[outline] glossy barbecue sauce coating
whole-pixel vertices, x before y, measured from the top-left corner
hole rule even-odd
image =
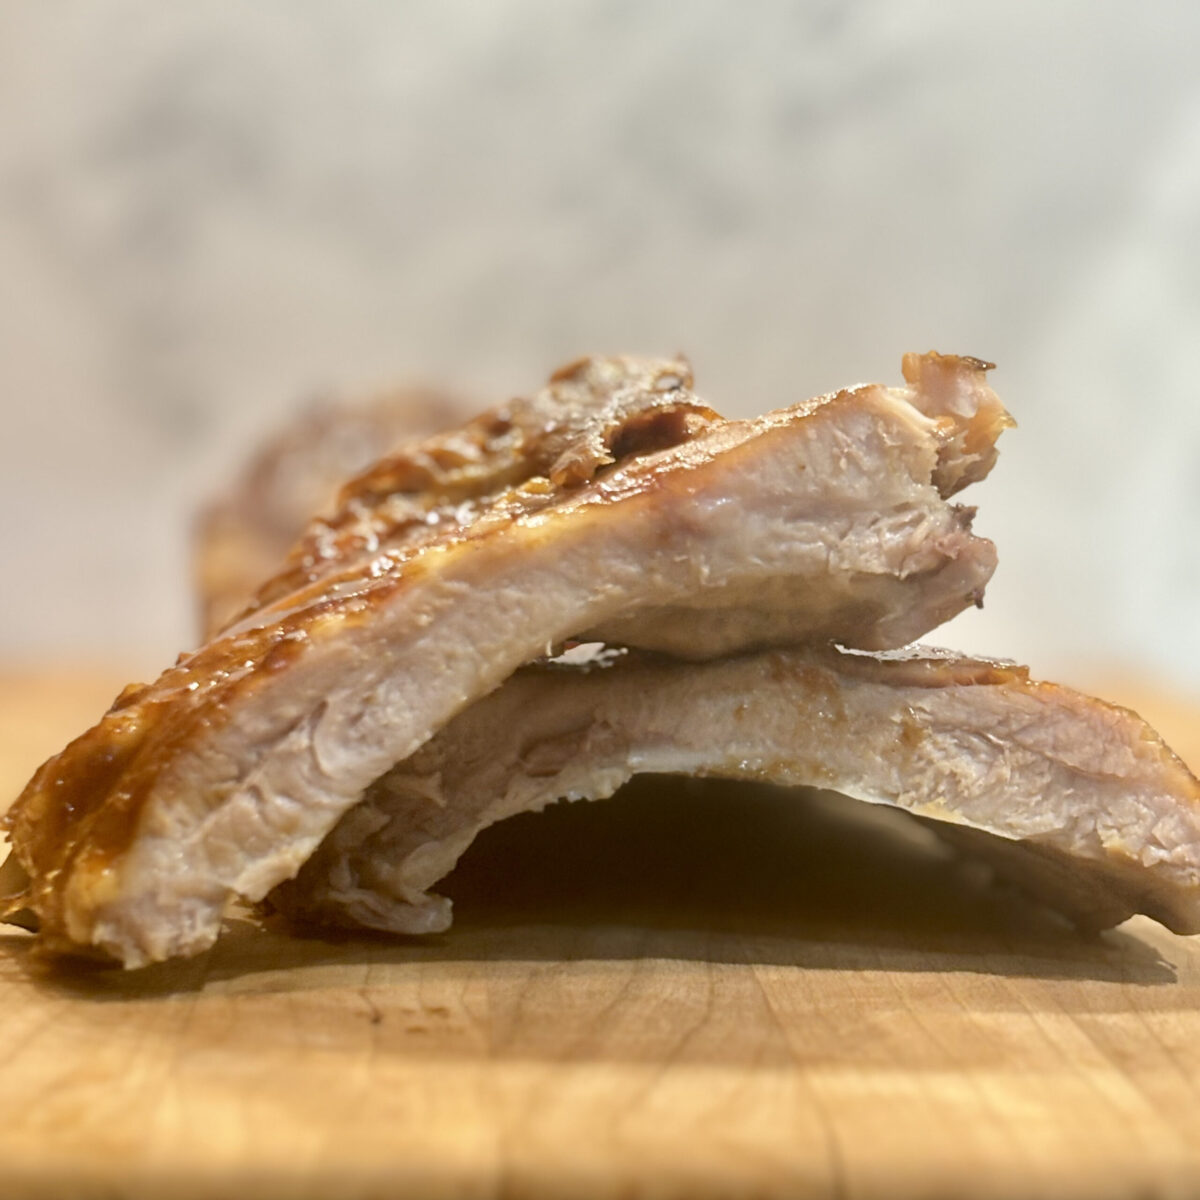
[[[168,795],[189,754],[228,722],[246,700],[325,639],[340,638],[455,553],[553,507],[600,506],[660,488],[711,458],[698,436],[716,425],[735,428],[690,393],[691,370],[683,360],[584,359],[558,371],[538,397],[502,405],[458,430],[387,457],[345,487],[333,516],[314,521],[278,575],[263,586],[253,604],[220,634],[166,671],[154,685],[127,688],[100,722],[39,769],[5,819],[15,853],[4,871],[7,916],[31,909],[51,943],[88,941],[88,932],[67,928],[70,889],[84,889],[79,909],[92,912],[116,884],[120,858],[138,834],[150,794]],[[933,479],[944,496],[988,471],[997,429],[1011,422],[998,403],[963,420],[948,414],[934,418],[948,445],[957,438],[955,452],[944,457],[955,473]],[[908,381],[936,394],[940,378],[987,369],[978,361],[927,355],[904,359]],[[754,423],[758,434],[870,389],[854,389],[802,403]],[[241,782],[233,775],[205,798],[214,807]],[[649,458],[640,470],[637,458],[675,447],[681,451]]]
[[[571,496],[617,462],[684,442],[722,418],[692,395],[690,367],[683,360],[644,364],[622,359],[582,359],[556,372],[547,391],[485,412],[460,430],[428,439],[382,460],[343,487],[334,515],[314,521],[277,576],[262,586],[253,604],[220,634],[191,654],[184,655],[152,685],[129,685],[99,722],[40,768],[4,819],[26,879],[16,879],[9,864],[10,895],[1,900],[9,915],[30,909],[53,924],[61,907],[60,878],[65,874],[101,879],[130,844],[150,789],[161,785],[177,753],[226,721],[239,700],[300,657],[315,639],[340,635],[423,574],[422,551],[462,546]]]

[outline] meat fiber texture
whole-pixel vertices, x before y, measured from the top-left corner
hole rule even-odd
[[[294,880],[277,888],[272,901],[298,920],[416,934],[441,931],[451,924],[450,901],[428,892],[484,828],[516,813],[539,810],[556,800],[605,799],[637,773],[680,774],[819,788],[908,812],[1086,927],[1103,928],[1142,910],[1181,932],[1200,930],[1200,784],[1138,716],[1057,685],[1032,682],[1024,668],[927,650],[881,656],[810,647],[743,654],[693,665],[634,653],[600,657],[593,666],[527,668],[458,716],[418,751],[371,786],[364,800],[346,814]]]
[[[577,636],[700,660],[772,647],[833,644],[873,651],[906,645],[979,598],[996,562],[992,545],[970,533],[971,513],[947,498],[991,469],[998,433],[1010,422],[976,359],[909,355],[904,388],[855,387],[749,421],[726,421],[694,395],[685,362],[585,359],[558,372],[539,395],[495,409],[458,430],[386,458],[346,488],[333,515],[314,523],[283,569],[232,624],[149,686],[128,688],[101,721],[38,772],[8,818],[15,855],[5,869],[13,918],[36,924],[50,949],[97,949],[131,966],[201,950],[212,942],[231,898],[259,899],[296,875],[369,788],[530,660]],[[1176,908],[1156,896],[1195,885],[1185,772],[1163,791],[1159,843],[1137,842],[1146,826],[1126,819],[1112,844],[1138,878],[1164,856],[1178,867],[1127,891],[1169,918]],[[446,912],[423,895],[429,873],[391,893],[441,928]],[[959,801],[927,787],[912,804],[968,825]],[[317,867],[292,889],[298,911],[322,907]],[[1013,840],[1041,834],[998,817],[977,827]],[[889,802],[884,794],[844,772],[846,790]],[[1084,835],[1047,853],[1079,854]],[[442,799],[465,813],[471,802],[456,794]],[[803,703],[794,719],[797,730],[813,713]],[[430,860],[454,861],[435,848]]]

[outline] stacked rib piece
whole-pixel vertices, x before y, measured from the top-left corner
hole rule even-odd
[[[989,471],[1008,418],[977,359],[907,355],[904,388],[856,387],[748,421],[726,421],[695,396],[686,362],[586,358],[557,372],[543,391],[388,456],[344,488],[336,512],[313,523],[281,570],[235,621],[148,686],[128,688],[101,721],[38,771],[9,817],[14,854],[5,870],[10,918],[36,924],[51,949],[95,948],[133,966],[208,947],[232,898],[266,898],[300,918],[423,934],[449,926],[449,903],[429,892],[484,826],[557,799],[604,798],[635,772],[676,772],[819,786],[908,810],[1020,876],[1082,920],[1101,927],[1143,910],[1181,931],[1200,927],[1200,784],[1137,717],[991,662],[918,652],[891,655],[979,599],[996,563],[992,544],[971,534],[971,512],[948,498]],[[572,641],[600,642],[614,650],[576,669],[542,661]]]

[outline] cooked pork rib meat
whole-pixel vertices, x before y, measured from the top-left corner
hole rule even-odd
[[[1200,932],[1200,784],[1137,715],[1052,684],[1031,682],[1024,668],[928,652],[888,658],[817,649],[761,652],[698,665],[633,655],[595,670],[529,668],[455,718],[427,744],[372,786],[362,802],[346,814],[295,878],[272,894],[276,905],[299,919],[420,934],[443,930],[451,923],[450,902],[428,889],[448,873],[479,831],[499,820],[558,801],[606,798],[636,773],[674,773],[817,787],[908,811],[1087,925],[1104,928],[1140,910],[1180,932]]]
[[[704,657],[757,645],[833,640],[872,650],[903,645],[979,599],[996,561],[991,543],[970,535],[970,512],[945,498],[990,469],[996,436],[1009,422],[976,359],[907,356],[904,389],[860,386],[752,420],[725,422],[692,395],[686,363],[587,359],[557,374],[537,400],[498,409],[455,436],[386,461],[347,489],[338,515],[323,522],[250,612],[148,686],[128,688],[100,722],[39,770],[8,817],[23,882],[8,908],[32,910],[48,946],[99,948],[131,965],[199,951],[214,940],[226,902],[235,894],[256,900],[293,875],[369,785],[546,647],[593,629],[635,645]]]
[[[247,606],[260,584],[275,573],[314,515],[332,509],[344,481],[404,442],[433,434],[460,423],[467,414],[461,401],[432,389],[406,388],[358,402],[328,402],[297,415],[264,443],[231,485],[201,512],[195,529],[193,567],[204,635],[210,638]]]
[[[907,355],[903,365],[908,388],[861,387],[818,398],[754,421],[726,421],[693,394],[690,367],[683,360],[584,359],[556,371],[549,387],[530,400],[515,400],[455,430],[385,459],[345,487],[332,517],[315,520],[281,572],[262,587],[241,624],[253,624],[297,595],[317,595],[322,587],[351,588],[382,551],[408,557],[464,534],[473,537],[512,521],[542,520],[587,484],[605,483],[595,498],[602,505],[654,487],[655,472],[696,469],[710,455],[747,460],[783,428],[809,430],[795,468],[809,473],[808,481],[781,481],[794,503],[761,513],[762,521],[784,521],[776,533],[785,555],[807,547],[822,583],[798,597],[796,571],[771,567],[718,581],[701,564],[682,604],[639,603],[588,635],[687,657],[706,658],[749,644],[770,644],[832,636],[859,647],[884,648],[907,643],[976,601],[995,566],[994,546],[968,534],[974,511],[941,503],[961,488],[985,476],[996,460],[996,438],[1012,421],[984,379],[990,365],[971,358]],[[674,495],[675,520],[703,524],[719,534],[752,518],[749,506],[708,492],[693,503]],[[857,420],[813,420],[831,404],[861,408]],[[898,431],[897,418],[922,420],[922,431]],[[660,464],[653,452],[670,448],[678,453]],[[913,594],[918,575],[926,577],[921,601]],[[653,459],[640,470],[630,461],[640,456]]]

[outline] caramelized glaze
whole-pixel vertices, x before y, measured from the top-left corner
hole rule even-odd
[[[246,702],[319,645],[371,619],[401,591],[492,538],[518,531],[535,540],[549,511],[583,510],[670,488],[688,489],[689,472],[720,454],[735,453],[742,443],[790,427],[822,407],[873,402],[883,389],[859,388],[812,400],[753,422],[726,422],[690,393],[691,371],[682,360],[656,364],[627,359],[588,359],[556,373],[549,388],[532,400],[512,402],[477,418],[464,429],[405,449],[369,469],[344,488],[335,514],[314,522],[283,568],[233,624],[170,668],[152,685],[127,688],[100,721],[37,771],[6,819],[15,853],[30,876],[29,888],[10,908],[31,907],[52,930],[63,927],[65,879],[102,876],[135,840],[150,794],[168,792],[180,759],[225,727]],[[205,798],[213,807],[240,781],[232,777]],[[722,438],[694,440],[719,424]]]
[[[16,852],[32,879],[26,894],[10,902],[10,911],[27,905],[52,922],[61,902],[59,880],[81,868],[101,872],[129,847],[148,796],[183,748],[225,724],[244,698],[297,660],[315,640],[333,637],[369,615],[424,573],[423,552],[459,550],[567,498],[582,501],[581,486],[606,466],[693,436],[722,418],[686,391],[691,372],[682,361],[644,364],[631,359],[585,360],[533,400],[518,400],[478,417],[465,428],[398,451],[346,484],[333,517],[315,521],[279,575],[262,587],[253,605],[224,631],[168,669],[153,685],[130,685],[99,722],[40,768],[4,819]],[[655,475],[646,473],[633,490],[655,486]]]

